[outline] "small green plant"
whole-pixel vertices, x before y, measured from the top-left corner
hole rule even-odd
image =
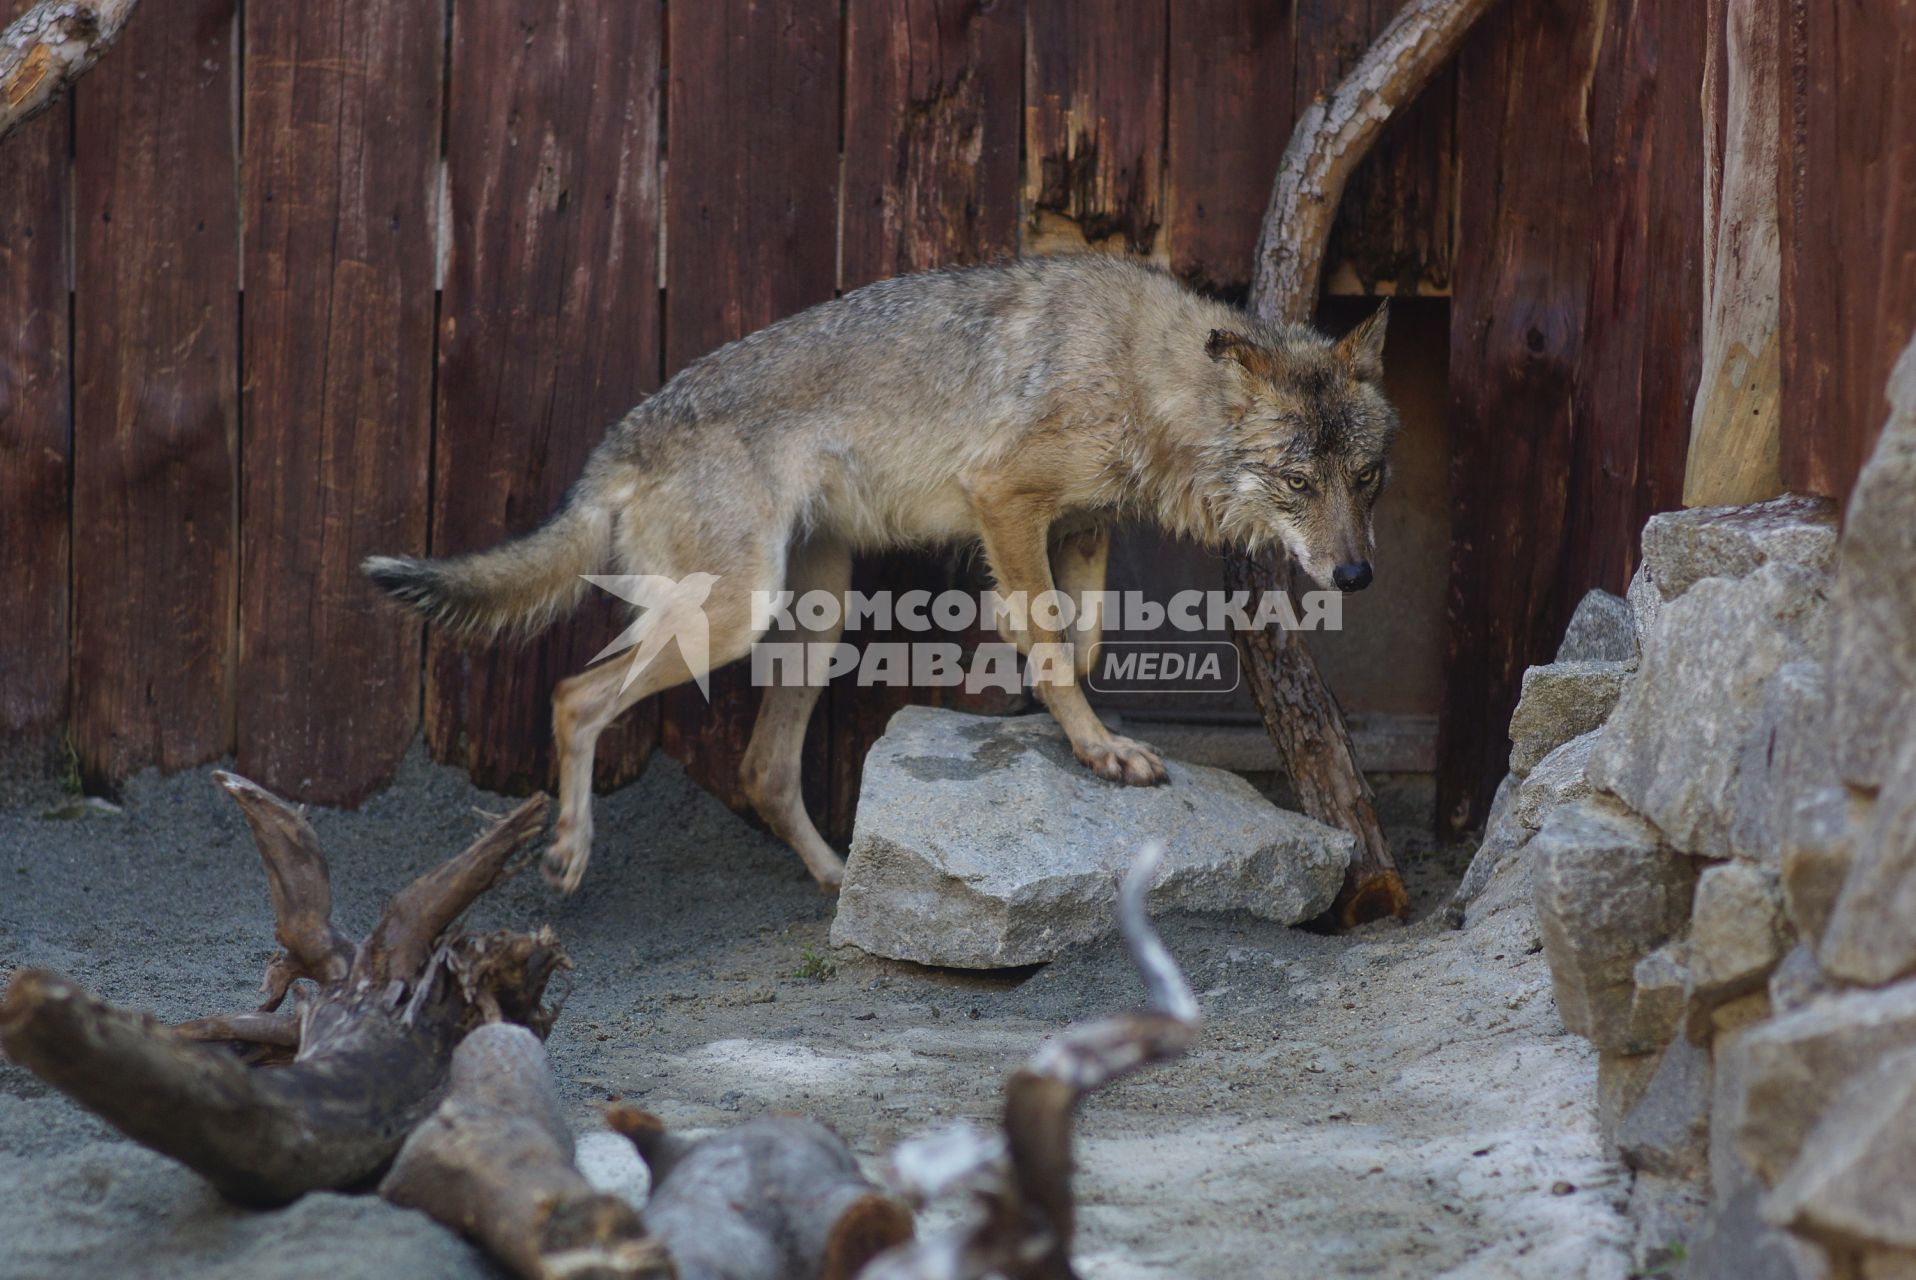
[[[835,965],[822,953],[812,946],[807,946],[803,951],[800,962],[792,975],[796,978],[824,982],[835,976]]]
[[[1657,1252],[1663,1256],[1642,1274],[1646,1277],[1676,1276],[1681,1272],[1687,1259],[1687,1249],[1681,1241],[1673,1241]]]
[[[63,734],[61,742],[62,758],[62,768],[60,783],[63,792],[71,796],[81,796],[83,790],[78,753],[70,731]]]

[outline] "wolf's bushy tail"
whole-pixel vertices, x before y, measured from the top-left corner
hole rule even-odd
[[[603,569],[611,553],[612,515],[579,486],[569,494],[565,505],[537,530],[484,551],[445,559],[373,556],[362,562],[361,569],[377,586],[436,625],[463,636],[483,638],[509,632],[521,636],[534,635],[577,607],[587,585],[580,575]]]

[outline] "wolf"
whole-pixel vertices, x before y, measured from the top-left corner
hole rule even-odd
[[[556,513],[539,529],[486,551],[440,559],[371,556],[362,569],[378,587],[449,632],[476,637],[535,632],[577,606],[595,572],[700,579],[709,670],[746,656],[766,626],[754,592],[848,591],[853,555],[895,548],[978,543],[1001,592],[1077,596],[1103,588],[1110,523],[1134,517],[1210,547],[1281,548],[1322,588],[1356,592],[1372,582],[1373,509],[1388,480],[1388,451],[1400,423],[1381,386],[1388,305],[1336,342],[1306,326],[1265,324],[1144,264],[1098,254],[939,270],[878,281],[768,326],[692,363],[611,427]],[[590,856],[592,755],[602,730],[641,699],[703,674],[679,647],[666,646],[628,684],[626,663],[605,661],[559,683],[552,702],[560,804],[543,871],[564,892],[577,889]],[[828,891],[839,885],[844,865],[807,816],[800,789],[801,744],[820,689],[767,687],[742,765],[741,787],[759,813]],[[1098,632],[1093,611],[1081,611],[1066,635],[1044,627],[1035,612],[1004,636],[1020,648],[1071,643],[1074,670],[1035,689],[1086,767],[1119,784],[1155,785],[1167,774],[1149,746],[1109,731],[1080,688]],[[801,629],[801,641],[836,642],[837,626]]]

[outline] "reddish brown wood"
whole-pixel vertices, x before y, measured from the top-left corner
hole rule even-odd
[[[1507,726],[1525,666],[1549,659],[1564,613],[1582,591],[1561,574],[1566,546],[1577,533],[1567,524],[1568,479],[1576,454],[1573,408],[1577,357],[1585,338],[1594,236],[1590,138],[1581,94],[1564,88],[1586,84],[1596,71],[1598,3],[1576,0],[1560,5],[1499,7],[1468,38],[1459,59],[1459,221],[1470,233],[1460,237],[1454,278],[1451,371],[1453,394],[1453,548],[1447,631],[1445,704],[1440,726],[1438,790],[1440,824],[1458,833],[1481,821],[1489,795],[1506,769]]]
[[[439,556],[477,550],[536,526],[554,509],[608,425],[657,384],[660,331],[657,263],[660,24],[656,5],[501,0],[454,9],[448,149],[450,241],[440,325],[432,551]],[[552,774],[549,698],[556,681],[580,669],[618,630],[607,602],[596,599],[571,621],[523,647],[467,651],[435,636],[429,642],[426,730],[435,757],[464,763],[482,785],[518,791],[545,785]],[[597,781],[606,786],[636,775],[656,738],[656,710],[640,706],[621,719],[598,745]]]
[[[425,550],[432,389],[435,200],[440,129],[444,6],[436,0],[314,0],[295,6],[263,6],[244,27],[244,352],[238,764],[244,773],[297,800],[353,804],[388,777],[417,730],[420,626],[409,614],[385,606],[356,570],[368,553]]]
[[[144,764],[176,769],[219,756],[232,748],[235,640],[238,220],[233,128],[233,0],[183,0],[138,9],[119,46],[76,89],[75,242],[75,408],[73,443],[73,735],[83,771],[95,782],[112,782]]]
[[[1025,112],[1025,205],[1029,241],[1057,244],[1046,217],[1063,218],[1077,236],[1144,254],[1152,251],[1164,220],[1161,182],[1164,147],[1167,11],[1163,4],[1147,0],[1028,0]]]
[[[1290,6],[1258,0],[1221,0],[1215,3],[1170,5],[1168,63],[1167,229],[1172,270],[1202,288],[1229,292],[1243,289],[1250,280],[1253,253],[1269,196],[1269,176],[1274,173],[1290,130],[1294,75]]]
[[[1703,195],[1702,116],[1696,89],[1704,62],[1704,10],[1686,0],[1613,0],[1608,9],[1589,105],[1594,248],[1588,310],[1576,366],[1574,449],[1568,484],[1562,586],[1549,600],[1548,614],[1559,633],[1581,593],[1595,586],[1622,593],[1635,566],[1638,531],[1651,513],[1680,505],[1691,412],[1701,360]]]
[[[1023,75],[1024,10],[1018,0],[853,0],[846,10],[842,288],[848,290],[891,275],[1013,256],[1018,245],[1019,119],[1015,110]],[[851,833],[865,754],[896,710],[909,703],[951,701],[934,688],[865,687],[841,678],[829,694],[829,752],[830,778],[822,828],[830,839],[845,840]],[[951,559],[946,554],[900,552],[864,559],[855,567],[854,588],[861,591],[940,590],[951,584]],[[958,640],[944,633],[848,631],[846,641],[859,644]]]
[[[715,347],[833,295],[837,246],[840,8],[836,0],[768,0],[757,5],[683,4],[670,6],[668,253],[665,351],[668,375]],[[736,776],[758,700],[743,666],[713,673],[710,705],[694,686],[667,693],[664,746],[686,764],[687,772],[735,808],[745,804]]]
[[[1019,126],[1016,108],[1022,77],[1023,5],[1013,0],[850,0],[845,13],[843,289],[930,267],[1009,257],[1016,252]]]
[[[1883,390],[1894,362],[1916,325],[1916,139],[1916,0],[1790,0],[1784,14],[1790,65],[1785,76],[1779,226],[1783,248],[1780,328],[1782,345],[1782,471],[1789,488],[1845,498],[1888,412]]]
[[[57,109],[20,128],[0,146],[0,220],[0,343],[9,355],[0,361],[0,546],[0,596],[9,603],[0,624],[0,772],[43,773],[57,767],[68,692],[68,491],[71,411],[68,381],[69,307],[65,242],[68,206],[69,113]],[[0,5],[0,20],[11,16],[8,5]]]

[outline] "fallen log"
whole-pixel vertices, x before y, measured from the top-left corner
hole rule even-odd
[[[353,947],[332,925],[330,879],[313,830],[299,811],[245,779],[221,772],[214,776],[244,812],[266,867],[281,952],[268,964],[260,1009],[168,1027],[144,1014],[110,1006],[56,973],[32,969],[16,972],[0,1002],[0,1047],[12,1059],[137,1141],[192,1168],[230,1198],[249,1205],[281,1205],[310,1190],[358,1188],[378,1177],[411,1129],[435,1104],[453,1049],[466,1033],[481,1022],[507,1020],[545,1034],[553,1017],[541,1003],[549,978],[568,964],[552,933],[465,935],[454,926],[461,912],[502,877],[512,854],[540,831],[546,800],[537,795],[488,829],[471,846],[394,897],[365,943]],[[295,1009],[279,1012],[290,993]]]
[[[378,1190],[390,1202],[422,1212],[474,1241],[525,1280],[645,1278],[667,1280],[676,1275],[661,1244],[648,1238],[638,1213],[618,1197],[595,1191],[576,1168],[573,1136],[563,1118],[541,1040],[525,1027],[497,1022],[473,1030],[454,1052],[447,1099],[409,1135]]]
[[[703,1139],[689,1140],[668,1131],[657,1117],[631,1106],[608,1108],[607,1121],[635,1144],[653,1179],[645,1210],[646,1227],[668,1252],[678,1280],[854,1280],[872,1258],[913,1236],[911,1210],[867,1181],[845,1143],[829,1127],[799,1116],[765,1116]]]
[[[1118,912],[1121,934],[1148,991],[1147,1009],[1074,1026],[1040,1050],[1007,1082],[1001,1133],[988,1135],[962,1127],[903,1144],[893,1158],[901,1183],[919,1203],[953,1190],[968,1190],[976,1200],[972,1222],[942,1236],[897,1247],[874,1260],[859,1280],[1076,1280],[1070,1257],[1075,1233],[1075,1201],[1071,1184],[1073,1117],[1083,1096],[1146,1066],[1179,1058],[1195,1039],[1200,1021],[1195,1000],[1178,966],[1150,924],[1145,899],[1163,850],[1151,845],[1133,862],[1121,889]]]
[[[1300,114],[1278,169],[1260,233],[1248,306],[1260,319],[1272,323],[1308,323],[1316,310],[1324,254],[1347,182],[1396,110],[1408,104],[1452,56],[1470,28],[1498,0],[1408,0],[1329,97],[1319,98]],[[1274,628],[1264,632],[1238,632],[1237,641],[1252,693],[1307,814],[1358,838],[1345,885],[1329,914],[1342,928],[1409,912],[1409,898],[1391,857],[1368,784],[1357,767],[1347,725],[1298,633]],[[1225,568],[1227,590],[1252,590],[1251,611],[1276,579],[1276,571],[1246,555],[1229,551]]]

